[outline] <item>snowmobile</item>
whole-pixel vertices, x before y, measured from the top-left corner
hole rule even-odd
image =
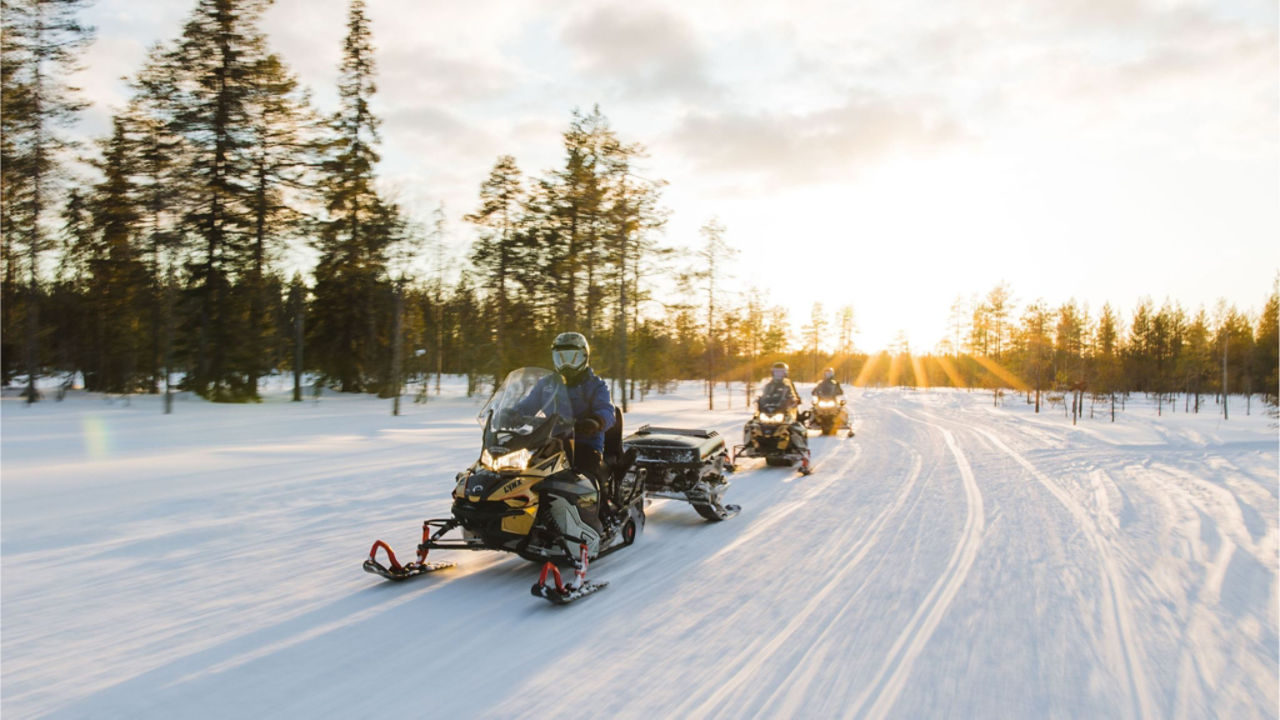
[[[709,521],[722,521],[739,513],[740,506],[721,503],[729,484],[725,476],[727,453],[724,441],[715,430],[691,430],[644,425],[622,440],[622,446],[629,457],[630,471],[644,488],[647,497],[683,500],[689,502],[697,513]]]
[[[811,474],[810,453],[807,447],[796,447],[792,432],[802,435],[806,433],[796,407],[792,406],[786,396],[766,394],[757,399],[755,413],[744,427],[744,443],[735,447],[730,462],[730,467],[735,466],[738,458],[763,457],[768,466],[793,466],[796,462],[800,463],[799,473],[806,475]]]
[[[854,437],[854,432],[850,423],[850,417],[844,398],[840,396],[823,397],[815,395],[812,400],[813,406],[808,414],[807,427],[819,429],[824,437],[835,435],[841,430],[848,430],[848,437]]]
[[[453,566],[452,562],[427,562],[430,550],[496,550],[512,552],[527,560],[544,563],[539,579],[531,588],[532,595],[563,605],[604,588],[608,584],[585,579],[589,562],[620,548],[633,544],[644,525],[643,489],[635,474],[625,472],[629,459],[620,451],[621,417],[606,435],[606,476],[596,483],[571,467],[573,415],[567,389],[557,373],[541,368],[523,368],[510,372],[477,417],[484,427],[480,459],[456,477],[451,517],[425,520],[416,560],[401,566],[389,546],[378,539],[363,566],[366,571],[396,581]],[[558,566],[572,566],[575,580],[565,584]],[[376,558],[379,548],[385,550],[389,564],[384,566]],[[445,539],[445,535],[458,528],[461,536]]]

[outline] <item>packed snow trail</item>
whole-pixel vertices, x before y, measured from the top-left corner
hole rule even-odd
[[[591,564],[609,589],[564,609],[528,597],[537,566],[501,553],[440,553],[460,566],[397,585],[359,571],[360,560],[376,536],[411,556],[423,517],[447,517],[454,474],[476,457],[476,403],[456,395],[389,417],[386,402],[359,397],[241,407],[185,403],[167,418],[143,397],[127,408],[84,397],[25,408],[6,398],[3,407],[3,708],[4,717],[420,716],[506,717],[574,713],[625,717],[1277,717],[1277,452],[1275,431],[1264,419],[1155,414],[1134,401],[1116,424],[1033,414],[1016,397],[993,409],[988,393],[884,391],[851,392],[856,438],[812,437],[813,476],[745,460],[725,498],[743,510],[725,523],[705,523],[685,502],[655,501],[637,544]],[[716,428],[731,442],[740,438],[744,409],[705,411],[705,398],[690,393],[653,397],[635,406],[625,422]]]

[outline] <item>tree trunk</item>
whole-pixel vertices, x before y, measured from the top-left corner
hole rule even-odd
[[[393,400],[393,407],[392,412],[393,416],[398,416],[400,408],[401,382],[402,327],[403,293],[401,286],[397,283],[394,296],[394,311],[391,368],[391,388]]]

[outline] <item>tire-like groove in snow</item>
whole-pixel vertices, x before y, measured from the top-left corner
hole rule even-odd
[[[985,529],[985,514],[982,495],[969,462],[950,431],[935,423],[909,416],[895,409],[895,413],[908,420],[932,427],[942,434],[960,472],[966,503],[966,518],[960,539],[945,569],[892,646],[880,671],[851,707],[844,713],[844,717],[858,717],[861,710],[869,704],[865,718],[884,718],[897,700],[917,658],[928,642],[966,578],[981,546]]]

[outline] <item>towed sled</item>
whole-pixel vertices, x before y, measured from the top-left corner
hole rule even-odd
[[[737,515],[741,507],[721,502],[729,484],[725,476],[728,456],[724,441],[715,430],[694,430],[644,425],[622,440],[622,446],[631,463],[630,472],[643,487],[647,497],[681,500],[689,502],[698,514],[709,521],[721,521]]]
[[[441,570],[456,563],[427,560],[432,550],[495,550],[509,552],[544,565],[530,593],[557,604],[566,604],[604,588],[607,584],[586,579],[589,562],[634,543],[644,525],[643,488],[636,474],[628,472],[632,458],[621,450],[622,414],[615,409],[615,425],[606,433],[603,476],[598,481],[574,470],[571,463],[573,415],[566,387],[558,374],[541,368],[522,368],[511,372],[482,410],[478,419],[484,426],[482,453],[472,466],[458,474],[450,517],[425,520],[416,559],[401,566],[387,542],[375,541],[363,569],[395,582]],[[561,567],[572,567],[572,581],[564,582]],[[378,560],[378,550],[385,550],[387,565]]]

